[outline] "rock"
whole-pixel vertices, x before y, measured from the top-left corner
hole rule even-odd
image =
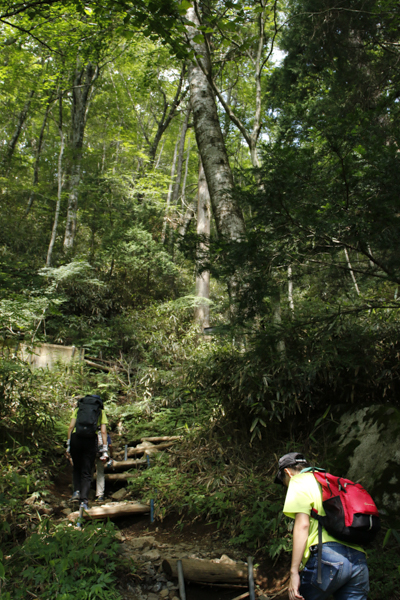
[[[160,591],[162,588],[162,584],[161,582],[157,582],[152,588],[152,591],[156,593],[160,592]]]
[[[72,510],[70,508],[66,508],[62,510],[61,513],[67,516],[72,513]]]
[[[154,544],[156,539],[152,536],[147,536],[145,537],[141,537],[130,539],[128,543],[131,548],[135,551],[139,551],[145,548],[151,548]]]
[[[122,542],[125,541],[126,538],[125,537],[122,533],[121,531],[116,531],[115,536],[115,537],[117,540]]]
[[[168,597],[170,592],[169,591],[168,589],[162,589],[159,594],[160,598],[166,598]]]
[[[236,561],[232,559],[228,556],[225,554],[223,554],[220,558],[218,562],[220,563],[227,564],[234,564]],[[215,562],[217,562],[216,560]]]
[[[149,593],[148,596],[148,600],[159,600],[158,594],[154,593]]]
[[[160,555],[161,556],[159,551],[155,549],[151,550],[150,550],[142,554],[142,559],[148,561],[156,561],[160,559]]]
[[[125,488],[121,488],[121,489],[114,493],[111,497],[116,500],[119,501],[123,499],[127,494],[128,493],[126,489]]]
[[[333,441],[334,448],[331,454],[334,461],[331,471],[337,475],[341,475],[362,484],[373,497],[380,511],[393,514],[400,515],[400,495],[399,491],[400,473],[400,410],[391,405],[375,405],[341,415],[339,427],[337,429],[337,439]]]
[[[144,565],[145,569],[147,573],[151,578],[155,576],[156,572],[152,564],[150,563],[148,563]]]
[[[50,515],[54,512],[52,507],[46,506],[42,506],[38,508],[38,513],[41,515]]]
[[[37,501],[37,493],[35,492],[28,498],[24,501],[24,504],[27,505],[32,505],[36,503]]]

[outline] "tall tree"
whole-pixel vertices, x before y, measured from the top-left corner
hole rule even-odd
[[[208,301],[210,294],[210,271],[200,266],[209,260],[209,248],[211,208],[210,203],[210,197],[203,167],[200,162],[199,172],[198,189],[197,220],[197,234],[200,240],[197,247],[198,270],[196,277],[196,294],[198,301],[195,312],[195,318],[199,324],[201,331],[206,327],[209,327],[210,306]]]
[[[204,41],[200,33],[200,21],[198,15],[199,7],[195,1],[193,7],[189,8],[186,14],[188,21],[193,24],[186,24],[188,41],[194,53],[194,57],[189,64],[188,75],[190,87],[190,94],[197,144],[201,158],[210,195],[214,218],[219,235],[227,240],[239,240],[244,236],[245,226],[243,216],[233,196],[234,183],[220,123],[213,90],[205,73],[211,71],[211,65]]]
[[[77,225],[78,191],[81,175],[82,152],[84,135],[91,99],[94,89],[94,84],[98,77],[100,70],[98,64],[94,64],[90,61],[83,65],[79,56],[78,58],[73,82],[72,97],[71,124],[70,145],[71,165],[69,177],[69,192],[66,223],[64,239],[64,249],[68,250],[72,249],[76,233]]]

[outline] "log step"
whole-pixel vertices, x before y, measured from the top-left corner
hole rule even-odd
[[[88,511],[83,511],[83,516],[86,520],[111,518],[116,517],[139,513],[144,514],[150,512],[150,507],[138,502],[132,502],[116,505],[105,505],[88,509]],[[75,521],[79,516],[79,511],[68,514],[68,519],[71,521]]]
[[[195,582],[218,583],[226,583],[247,585],[248,577],[248,567],[246,563],[236,562],[238,563],[216,563],[208,560],[198,559],[182,559],[182,565],[185,580]],[[162,563],[162,568],[169,576],[178,577],[177,560],[173,559],[165,559]]]
[[[141,458],[139,459],[134,459],[123,461],[112,460],[114,461],[110,467],[105,467],[105,472],[113,472],[114,469],[121,470],[127,470],[138,465],[143,465],[147,464],[147,462],[145,458]]]
[[[123,472],[121,473],[105,473],[104,478],[105,476],[105,481],[123,481],[134,478],[138,476],[140,472],[131,473],[129,472]],[[93,477],[93,479],[97,479],[97,472]]]

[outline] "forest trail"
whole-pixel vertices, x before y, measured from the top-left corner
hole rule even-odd
[[[163,561],[169,560],[192,559],[208,560],[217,563],[233,564],[246,562],[250,552],[244,548],[233,546],[227,536],[217,528],[216,524],[182,519],[176,516],[168,516],[164,519],[151,521],[150,513],[144,514],[123,515],[112,519],[118,529],[117,538],[120,544],[119,553],[125,565],[132,564],[132,569],[127,568],[119,573],[119,590],[124,600],[180,600],[178,581],[163,570]],[[64,462],[50,488],[50,494],[41,512],[49,515],[55,522],[68,521],[76,507],[70,501],[72,489],[72,467]],[[262,564],[258,567],[256,582],[256,600],[282,599],[287,598],[286,590],[287,565],[271,565]],[[248,600],[248,585],[200,584],[185,581],[186,600],[240,600]],[[102,506],[117,506],[140,500],[125,490],[123,480],[107,480],[106,485],[106,500]],[[119,457],[123,451],[115,449],[114,456]],[[94,502],[90,502],[90,507],[100,506]],[[90,495],[94,496],[93,488]],[[120,499],[115,501],[114,496]]]

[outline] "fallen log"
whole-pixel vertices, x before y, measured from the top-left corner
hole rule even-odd
[[[145,451],[146,454],[151,453],[158,452],[162,450],[166,449],[174,445],[174,442],[171,442],[167,443],[162,443],[152,446],[148,447]]]
[[[125,480],[137,477],[139,473],[135,473],[123,472],[121,473],[106,473],[104,476],[106,481],[125,481]],[[94,476],[94,479],[98,478],[97,477],[97,472]]]
[[[168,448],[174,445],[174,442],[168,442],[162,443],[155,445],[149,442],[145,442],[135,447],[127,447],[127,458],[134,456],[141,455],[141,454],[150,456]],[[125,455],[125,450],[117,452],[113,452],[116,459],[121,460]]]
[[[96,507],[83,511],[83,517],[88,520],[91,519],[100,519],[117,517],[131,514],[140,513],[144,514],[150,512],[150,507],[146,505],[136,502],[134,502],[116,505],[107,505]],[[79,516],[79,511],[68,514],[68,519],[71,521],[75,521]]]
[[[102,370],[108,372],[120,372],[121,370],[120,368],[116,366],[114,367],[110,367],[100,364],[94,362],[86,359],[84,359],[84,362],[89,366],[97,368],[97,369]]]
[[[140,454],[144,454],[145,450],[144,448],[137,448],[129,447],[127,450],[127,457],[129,457],[136,456]],[[114,454],[117,460],[118,458],[119,460],[123,458],[125,453],[124,450],[123,451],[115,452]]]
[[[236,563],[232,564],[220,563],[215,563],[209,560],[195,559],[182,559],[182,565],[185,580],[194,582],[223,583],[240,584],[247,585],[248,573],[248,568],[246,563]],[[162,563],[162,568],[169,576],[178,577],[177,560],[173,559],[165,559]]]
[[[105,473],[110,472],[114,470],[115,469],[122,470],[126,470],[138,465],[146,464],[147,462],[145,458],[141,458],[139,459],[135,459],[123,461],[119,461],[113,460],[113,464],[109,467],[105,467]]]
[[[161,442],[165,442],[177,440],[181,439],[181,436],[163,436],[159,437],[142,437],[141,440],[143,442],[147,441],[148,442],[156,443]]]

